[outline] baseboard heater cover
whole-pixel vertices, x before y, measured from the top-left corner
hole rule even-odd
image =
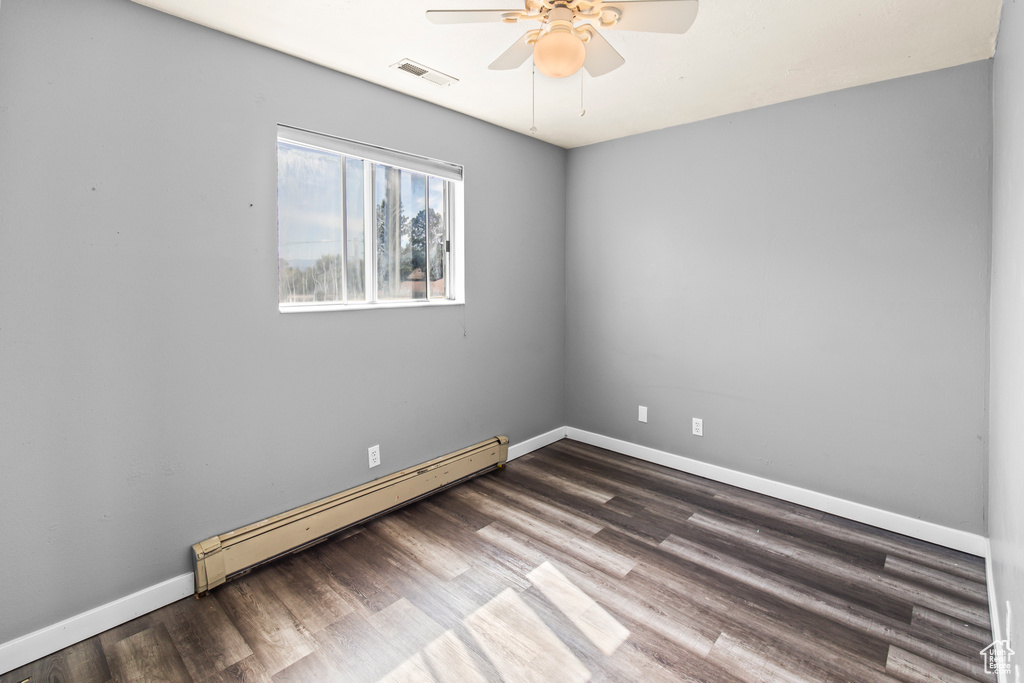
[[[192,546],[196,597],[203,595],[211,589],[278,557],[301,550],[339,532],[476,476],[504,466],[507,460],[508,440],[506,436],[497,436],[488,440],[269,518],[197,543]]]

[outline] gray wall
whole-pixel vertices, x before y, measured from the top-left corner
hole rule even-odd
[[[878,84],[566,152],[465,117],[180,21],[122,0],[2,0],[0,33],[0,545],[0,615],[0,643],[189,570],[188,546],[197,540],[368,480],[365,447],[381,442],[384,474],[499,432],[517,441],[567,424],[970,531],[984,534],[991,127],[988,62]],[[283,315],[276,313],[275,124],[279,121],[462,163],[467,167],[468,305],[446,309]],[[1021,13],[1007,5],[997,67],[996,249],[993,311],[992,522],[999,590],[1014,598],[1023,588],[1020,520],[1021,444],[1023,298],[1019,290],[1022,206],[1008,183],[1024,161],[1020,137],[1007,123],[1022,114],[1020,49],[1011,53],[1004,35],[1019,31]],[[505,200],[526,176],[537,195],[530,205]],[[418,358],[418,343],[445,350],[429,365]],[[704,417],[706,437],[689,437],[689,417]],[[640,403],[652,409],[648,425],[635,422]]]
[[[984,62],[828,94],[570,151],[567,244],[567,346],[568,418],[572,426],[970,532],[985,534],[987,352],[991,129],[990,62]],[[704,438],[689,435],[692,416],[704,418]],[[650,407],[650,423],[637,422],[637,405]]]
[[[1020,637],[1024,630],[1024,85],[1024,5],[1007,2],[1003,6],[994,70],[994,163],[991,314],[989,524],[997,605],[992,606],[993,611],[998,610],[1003,636],[1007,637],[1006,602],[1010,601],[1015,611],[1011,631],[1018,668],[1024,660]]]
[[[383,461],[376,477],[503,432],[515,442],[565,424],[564,366],[565,151],[120,0],[4,0],[0,20],[0,548],[0,643],[190,570],[189,546],[198,540],[369,480],[366,447],[380,442]],[[280,121],[466,165],[467,306],[440,309],[282,315],[277,312],[275,124]],[[507,201],[525,177],[533,179],[531,202]]]

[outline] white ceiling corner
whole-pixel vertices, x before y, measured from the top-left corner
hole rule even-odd
[[[537,74],[536,138],[570,148],[845,88],[968,63],[993,56],[1002,0],[794,0],[702,0],[696,21],[687,34],[675,35],[613,31],[601,32],[626,60],[625,66],[598,78],[583,76],[585,115],[580,117],[580,74],[556,81]],[[531,71],[529,59],[519,70],[489,71],[486,66],[531,26],[496,24],[435,25],[425,20],[426,9],[513,9],[522,4],[512,0],[223,0],[133,0],[159,10],[528,135],[531,124]],[[403,57],[459,79],[457,83],[443,88],[391,67]]]

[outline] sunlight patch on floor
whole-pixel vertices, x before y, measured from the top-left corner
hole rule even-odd
[[[555,632],[514,588],[506,588],[461,621],[468,632],[461,635],[449,629],[403,662],[382,679],[381,683],[444,682],[452,680],[471,683],[487,681],[496,672],[505,683],[535,680],[555,671],[560,683],[572,683],[591,680],[592,674]],[[545,561],[525,575],[531,584],[587,638],[603,655],[612,656],[630,636],[630,631],[592,598],[570,580],[551,561]],[[475,641],[473,651],[469,647],[463,637]]]
[[[630,631],[620,623],[602,607],[567,578],[550,562],[545,562],[528,574],[527,578],[542,592],[549,601],[557,607],[606,655],[612,655],[616,650],[630,635]]]
[[[449,630],[429,644],[382,679],[380,683],[419,683],[425,681],[435,681],[439,683],[454,681],[469,683],[486,683],[487,679],[478,669],[473,661],[473,657],[466,646],[453,631]]]
[[[537,680],[538,672],[557,672],[560,683],[590,680],[591,672],[513,589],[507,588],[466,618],[465,623],[505,682]]]

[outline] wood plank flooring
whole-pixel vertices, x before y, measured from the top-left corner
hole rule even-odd
[[[646,681],[995,681],[984,674],[979,651],[991,642],[983,560],[568,440],[564,440],[511,462],[506,469],[478,478],[217,588],[207,598],[180,601],[5,675],[0,683],[258,682],[381,681]]]

